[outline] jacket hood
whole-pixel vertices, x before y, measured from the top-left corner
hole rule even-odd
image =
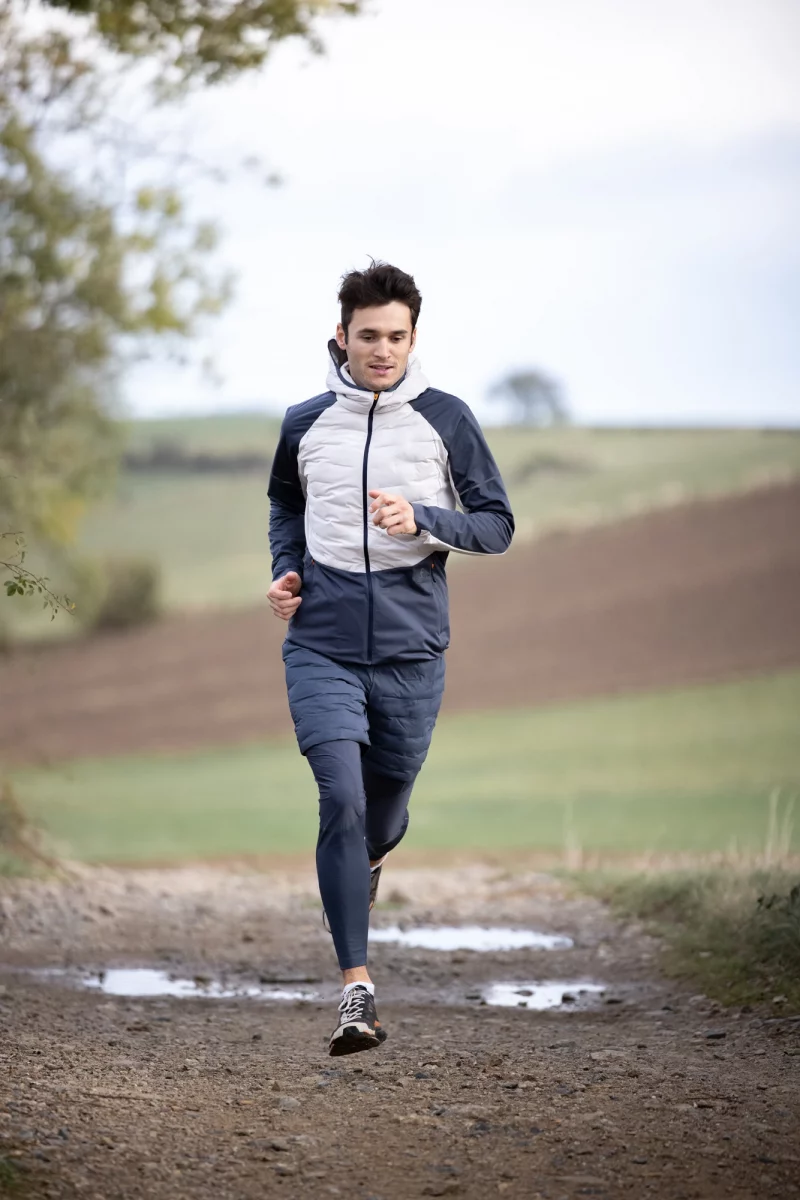
[[[351,377],[347,368],[346,356],[333,338],[328,344],[331,361],[326,381],[328,390],[333,392],[349,406],[357,405],[359,408],[370,407],[374,401],[374,393],[367,389],[359,388]],[[412,354],[409,359],[405,374],[393,387],[380,392],[377,407],[383,409],[394,408],[415,399],[430,387],[429,381],[425,376],[416,357]]]

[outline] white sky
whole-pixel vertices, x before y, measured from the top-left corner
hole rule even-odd
[[[327,55],[317,59],[297,45],[279,46],[262,75],[195,97],[186,114],[197,150],[229,159],[258,153],[285,178],[282,189],[260,189],[240,178],[223,189],[196,187],[196,211],[219,220],[225,234],[219,257],[239,274],[236,299],[226,314],[196,345],[197,359],[212,353],[224,381],[216,389],[201,383],[197,372],[154,363],[130,376],[128,405],[140,415],[260,407],[280,410],[324,389],[327,341],[337,320],[336,291],[341,273],[375,255],[413,272],[424,296],[418,353],[431,383],[462,396],[483,418],[501,415],[484,400],[490,383],[511,366],[538,365],[561,379],[577,418],[588,421],[800,423],[800,5],[794,0],[564,0],[372,0],[367,16],[323,23]]]

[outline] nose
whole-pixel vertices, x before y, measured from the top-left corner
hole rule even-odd
[[[380,361],[391,359],[390,347],[390,343],[388,339],[380,339],[377,343],[374,350],[375,358]]]

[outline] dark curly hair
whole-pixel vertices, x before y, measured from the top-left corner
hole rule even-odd
[[[412,276],[385,262],[372,260],[370,267],[363,271],[354,270],[343,275],[338,297],[341,307],[341,322],[346,335],[355,309],[379,305],[385,305],[395,301],[405,304],[410,309],[412,329],[416,327],[421,306],[422,298]]]

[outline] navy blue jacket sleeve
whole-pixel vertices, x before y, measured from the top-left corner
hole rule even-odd
[[[282,425],[280,438],[273,461],[268,492],[270,500],[269,537],[272,556],[272,580],[282,577],[289,571],[296,571],[302,578],[304,557],[306,550],[305,525],[305,498],[299,478],[297,463],[297,442],[288,434],[288,417]]]
[[[448,452],[450,474],[463,511],[453,511],[435,506],[417,504],[413,505],[416,524],[422,535],[428,534],[448,548],[461,552],[477,554],[500,554],[508,549],[514,533],[514,520],[505,488],[498,468],[476,419],[467,406],[453,397],[441,397],[454,402],[445,408],[441,405],[433,405],[428,412],[420,405],[420,410],[442,437]],[[452,418],[457,404],[455,423]]]

